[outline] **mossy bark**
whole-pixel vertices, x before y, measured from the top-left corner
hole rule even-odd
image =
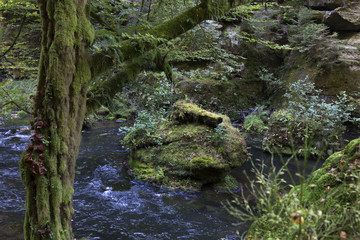
[[[85,116],[86,100],[86,94],[91,75],[90,68],[88,64],[87,47],[92,43],[94,36],[94,30],[89,20],[90,1],[76,0],[39,0],[39,4],[42,23],[42,45],[37,90],[34,102],[31,143],[23,154],[20,165],[21,169],[21,176],[26,188],[26,208],[24,228],[24,236],[26,240],[45,239],[62,239],[66,240],[73,239],[71,224],[71,219],[74,211],[72,205],[73,186],[75,174],[75,164],[80,143],[82,124]]]
[[[203,21],[210,19],[216,19],[222,16],[223,14],[243,1],[225,0],[203,0],[200,4],[184,12],[173,18],[158,25],[143,34],[149,34],[155,37],[169,40],[173,39],[191,29]],[[117,50],[121,52],[122,62],[141,55],[145,52],[150,50],[164,42],[158,40],[158,43],[137,43],[132,40],[124,40],[120,45]],[[112,67],[114,63],[111,52],[101,53],[93,55],[91,64],[92,68],[93,77],[97,76],[106,70]]]

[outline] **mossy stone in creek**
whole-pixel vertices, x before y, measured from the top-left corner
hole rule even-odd
[[[158,139],[162,139],[162,145],[157,145],[151,142],[135,149],[131,150],[130,158],[128,162],[131,170],[139,179],[157,183],[172,188],[177,188],[193,190],[198,190],[205,184],[217,183],[223,181],[233,168],[240,166],[248,159],[248,155],[245,142],[239,131],[231,126],[230,119],[226,116],[208,112],[189,102],[182,101],[175,104],[175,115],[167,123],[160,125],[154,136]],[[221,122],[221,127],[214,128],[216,122]]]

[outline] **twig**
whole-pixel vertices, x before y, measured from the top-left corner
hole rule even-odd
[[[11,101],[9,101],[0,107],[2,108],[7,105],[9,104],[13,104],[19,109],[29,114],[32,114],[32,112],[30,112],[27,110],[23,108],[13,100],[10,94],[6,90],[2,88],[1,90],[7,95],[10,100]]]
[[[2,58],[15,46],[16,42],[19,37],[24,24],[26,19],[26,15],[24,15],[24,16],[21,23],[18,33],[14,40],[12,44],[0,57],[1,58]]]

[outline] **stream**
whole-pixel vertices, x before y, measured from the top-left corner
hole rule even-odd
[[[230,194],[217,193],[210,189],[200,192],[171,191],[145,182],[139,181],[128,174],[122,163],[128,158],[128,151],[120,145],[121,134],[117,131],[121,124],[112,122],[102,122],[89,131],[84,131],[77,162],[76,175],[74,186],[75,192],[73,201],[75,212],[73,219],[73,231],[76,238],[100,239],[104,240],[125,239],[200,239],[208,240],[215,239],[236,239],[236,231],[245,232],[248,226],[235,227],[231,224],[237,220],[229,215],[221,205],[222,201],[233,198]],[[24,187],[20,179],[18,166],[21,153],[28,143],[30,131],[24,121],[14,120],[0,125],[0,239],[13,240],[23,239],[22,230],[25,196]]]
[[[99,239],[103,240],[128,239],[141,240],[192,239],[196,240],[237,239],[237,231],[241,234],[248,229],[249,225],[245,224],[236,227],[232,224],[238,222],[222,206],[221,202],[232,199],[234,195],[216,192],[209,188],[199,192],[172,191],[152,184],[136,180],[133,176],[129,175],[123,164],[128,159],[128,151],[119,143],[122,137],[118,130],[122,123],[106,121],[98,123],[92,130],[84,131],[77,163],[74,187],[75,193],[73,198],[75,213],[73,217],[73,231],[76,238],[87,238],[91,240]],[[28,143],[30,131],[24,121],[13,120],[0,124],[0,240],[23,240],[22,225],[23,225],[25,196],[24,187],[20,179],[18,166],[21,153]],[[262,151],[259,146],[261,139],[251,138],[247,140],[254,164],[264,162],[268,170],[272,168],[271,155]],[[252,165],[250,160],[240,168],[234,169],[233,174],[241,184],[248,181],[243,173],[244,169],[253,178],[251,171]],[[312,169],[320,166],[321,162],[316,166],[314,161],[309,161],[306,167],[306,172],[310,173]],[[359,131],[349,131],[346,139],[353,139],[359,136]],[[297,165],[291,161],[288,166],[293,175],[297,172]],[[278,157],[274,157],[273,162],[277,170],[282,165]],[[289,181],[288,175],[284,173],[284,178]],[[298,163],[303,169],[303,160]],[[246,197],[250,195],[244,187]]]

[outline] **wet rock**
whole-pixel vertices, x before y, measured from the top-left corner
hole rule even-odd
[[[312,9],[319,10],[333,10],[339,7],[343,7],[343,4],[344,0],[310,0],[309,2],[308,0],[307,6]]]
[[[327,11],[324,16],[323,22],[327,25],[334,31],[360,31],[360,3],[353,1],[344,7],[336,8],[335,10],[331,11]]]
[[[193,104],[188,102],[179,102],[174,105],[176,110],[173,119],[160,125],[153,137],[158,140],[161,139],[161,144],[156,144],[150,141],[138,148],[131,150],[130,159],[128,163],[132,171],[139,179],[157,183],[172,188],[177,188],[195,190],[200,189],[203,185],[221,182],[229,174],[232,169],[241,165],[248,159],[245,142],[239,131],[231,126],[230,120],[227,116],[215,114],[204,110]]]

